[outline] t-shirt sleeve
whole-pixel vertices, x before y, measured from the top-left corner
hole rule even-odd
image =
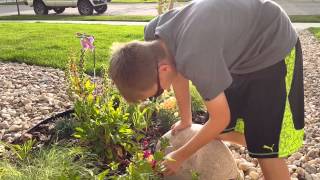
[[[212,99],[229,87],[232,82],[232,78],[224,59],[223,54],[223,39],[214,33],[208,32],[208,30],[199,27],[197,28],[190,28],[185,32],[182,33],[178,42],[176,54],[176,65],[179,72],[193,83],[196,87],[203,99],[207,101]]]
[[[151,41],[156,39],[155,34],[155,30],[158,25],[159,17],[159,16],[153,19],[147,24],[145,25],[144,30],[144,40],[147,41]]]

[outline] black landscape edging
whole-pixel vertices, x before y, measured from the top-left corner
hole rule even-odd
[[[32,127],[22,134],[22,135],[25,134],[31,134],[38,129],[40,125],[46,124],[50,122],[55,122],[53,121],[59,118],[66,117],[71,117],[71,114],[74,113],[74,108],[70,108],[72,109],[69,109],[65,111],[55,114],[54,115],[39,122],[39,123]],[[20,139],[22,138],[20,137],[15,139],[10,143],[13,144],[19,144],[24,141]]]
[[[74,108],[70,109],[69,109],[63,112],[61,112],[50,117],[41,121],[36,125],[31,128],[27,131],[26,132],[26,133],[30,133],[32,132],[40,126],[40,125],[45,124],[54,120],[58,118],[64,117],[69,116],[67,117],[71,116],[72,113],[74,113]]]

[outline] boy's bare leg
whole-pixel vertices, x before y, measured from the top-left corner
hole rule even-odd
[[[280,158],[268,158],[264,159],[258,159],[259,164],[262,170],[264,177],[265,180],[290,180],[290,176],[288,168],[286,163],[284,159]]]
[[[246,141],[244,135],[242,133],[231,131],[233,132],[224,133],[219,135],[218,139],[220,140],[227,141],[241,145],[245,146],[246,148]]]
[[[262,170],[264,177],[265,180],[275,180],[279,179],[284,180],[290,180],[290,176],[287,165],[284,159],[280,158],[268,158],[264,159],[258,159],[259,164]],[[219,135],[218,139],[225,141],[227,141],[245,146],[246,146],[245,136],[241,133],[235,132],[228,132],[230,133],[226,133]]]

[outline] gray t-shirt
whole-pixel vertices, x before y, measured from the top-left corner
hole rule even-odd
[[[208,101],[213,98],[230,86],[232,79],[231,74],[244,74],[260,70],[275,64],[283,59],[290,51],[294,46],[297,40],[297,35],[288,17],[280,6],[271,1],[263,0],[195,0],[183,8],[170,11],[152,20],[145,28],[145,40],[153,40],[159,37],[164,40],[171,52],[174,56],[177,70],[194,84],[203,98]]]

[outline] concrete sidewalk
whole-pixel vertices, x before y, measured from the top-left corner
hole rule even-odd
[[[286,12],[289,15],[320,15],[320,0],[272,0],[274,1],[280,5]]]
[[[143,26],[147,24],[149,22],[137,22],[119,21],[48,21],[36,20],[38,21],[33,20],[29,20],[13,21],[6,21],[0,20],[0,23],[6,22],[15,23],[44,23],[69,24],[97,24],[116,25],[122,25],[139,26]],[[320,29],[320,23],[293,23],[294,27],[298,30],[301,30],[306,29],[312,27],[319,27]]]

